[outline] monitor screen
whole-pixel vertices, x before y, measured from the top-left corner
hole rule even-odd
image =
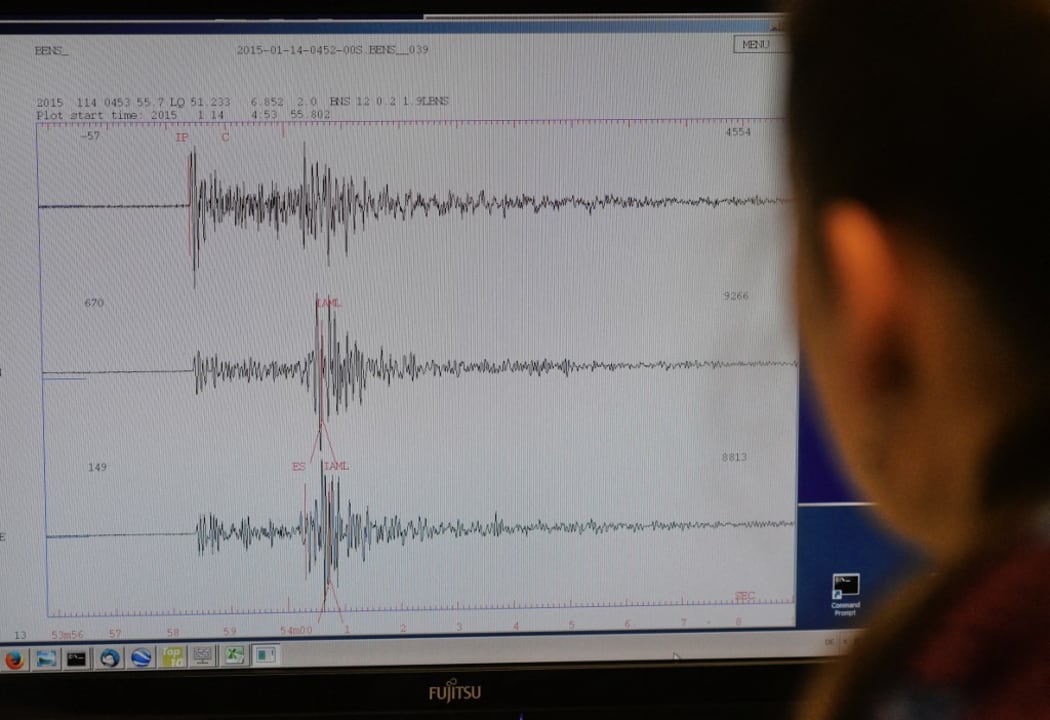
[[[0,366],[0,634],[3,675],[300,669],[812,658],[843,653],[907,553],[879,531],[843,482],[822,438],[804,378],[791,301],[792,198],[782,143],[786,39],[776,14],[664,17],[429,17],[335,21],[7,22],[0,26],[0,146],[3,150]],[[470,684],[434,685],[435,702],[470,701]]]

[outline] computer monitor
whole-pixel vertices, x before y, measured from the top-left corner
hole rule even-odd
[[[790,294],[792,198],[783,149],[784,17],[767,14],[652,16],[421,16],[409,18],[233,20],[6,21],[0,25],[0,145],[4,154],[0,361],[0,444],[4,500],[0,512],[0,681],[3,689],[62,703],[106,702],[99,688],[186,688],[233,679],[254,690],[230,698],[231,708],[280,707],[274,688],[324,688],[334,673],[358,684],[341,710],[488,709],[642,704],[655,687],[675,706],[701,701],[692,682],[732,686],[760,669],[786,689],[803,663],[844,653],[870,607],[912,556],[873,525],[869,507],[851,495],[823,441],[802,368]],[[177,689],[162,702],[180,708],[195,699]]]

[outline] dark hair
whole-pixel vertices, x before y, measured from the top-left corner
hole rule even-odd
[[[1041,0],[799,0],[788,4],[791,47],[788,116],[793,172],[804,190],[800,214],[811,214],[835,199],[852,199],[864,204],[883,220],[908,228],[971,278],[994,322],[1001,326],[1033,382],[1041,382],[1049,359],[1050,267],[1041,259],[1050,255],[1050,52],[1050,2]]]
[[[1029,405],[1011,421],[988,459],[984,477],[985,509],[1005,510],[995,531],[982,537],[982,557],[948,569],[926,586],[916,584],[913,596],[903,595],[856,660],[851,658],[831,685],[815,688],[827,694],[827,717],[864,717],[901,670],[900,663],[942,607],[971,581],[976,568],[995,561],[1014,528],[1012,513],[1044,504],[1048,492],[1045,451],[1050,438],[1050,262],[1050,153],[1050,0],[796,0],[788,4],[791,51],[789,78],[788,127],[792,169],[798,190],[797,209],[805,235],[812,234],[820,209],[839,199],[859,201],[884,221],[906,230],[902,242],[924,242],[971,280],[990,321],[999,326],[1030,392]]]

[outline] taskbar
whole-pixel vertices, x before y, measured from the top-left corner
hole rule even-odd
[[[329,668],[446,665],[583,662],[738,660],[769,658],[816,658],[837,656],[848,652],[861,630],[851,629],[783,630],[688,633],[649,633],[634,635],[532,636],[527,643],[505,637],[358,639],[325,638],[284,640],[248,639],[238,641],[128,642],[117,644],[32,645],[0,647],[0,674],[38,673],[123,672],[266,668]]]

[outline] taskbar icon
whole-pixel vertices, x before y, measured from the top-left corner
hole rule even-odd
[[[116,670],[124,668],[124,652],[122,646],[106,646],[94,648],[95,665],[96,669],[105,670]]]
[[[27,671],[29,668],[28,658],[29,654],[27,649],[12,649],[5,652],[4,662],[0,669],[6,672],[16,672]]]

